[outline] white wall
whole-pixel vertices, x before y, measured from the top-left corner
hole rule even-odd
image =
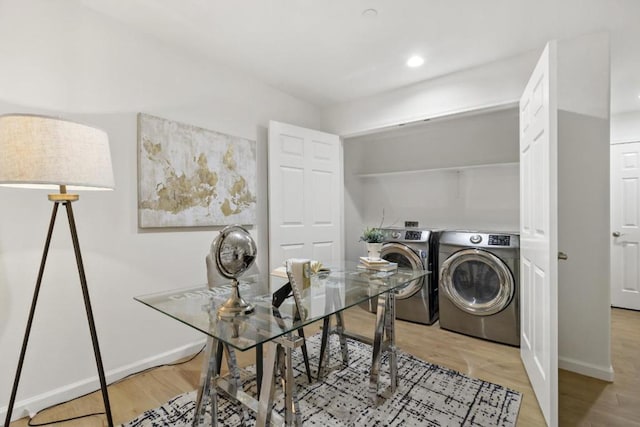
[[[116,184],[114,192],[83,192],[74,209],[107,379],[112,381],[128,373],[196,351],[203,339],[202,335],[134,301],[133,296],[206,283],[205,255],[219,228],[177,229],[150,231],[137,228],[137,165],[136,112],[143,112],[258,141],[258,224],[252,228],[259,249],[258,262],[266,268],[267,243],[266,200],[266,128],[270,118],[312,128],[319,126],[319,112],[312,106],[217,65],[206,63],[111,21],[72,2],[40,1],[6,1],[0,4],[0,113],[31,112],[58,115],[102,128],[109,133]],[[56,226],[13,418],[99,387],[66,219],[61,211]],[[5,416],[13,378],[52,206],[45,192],[0,188],[0,379],[0,418]]]
[[[346,139],[344,146],[345,157],[346,233],[346,251],[348,259],[355,259],[363,254],[364,244],[358,240],[364,226],[379,226],[384,209],[384,225],[402,226],[405,220],[417,220],[422,227],[433,228],[515,231],[519,229],[518,108],[511,108],[506,110],[487,112],[480,114],[436,120],[411,126],[398,127],[384,132]]]
[[[558,43],[558,69],[559,105],[558,126],[559,135],[558,152],[558,250],[568,254],[569,259],[558,263],[558,327],[559,367],[605,380],[613,380],[614,374],[611,362],[610,284],[609,207],[609,193],[610,89],[609,38],[607,34],[600,33]]]
[[[558,86],[559,90],[558,141],[558,250],[568,254],[569,260],[558,262],[558,333],[559,367],[606,380],[613,380],[610,345],[610,250],[609,147],[610,129],[609,125],[610,89],[609,38],[607,34],[597,34],[558,43]]]
[[[542,48],[514,57],[448,75],[377,95],[327,107],[322,110],[323,127],[328,131],[347,137],[389,128],[399,124],[475,110],[518,102],[525,85]],[[611,116],[610,126],[612,143],[620,143],[640,140],[640,111],[631,111]],[[580,107],[576,104],[584,99],[575,93],[562,98],[575,105],[560,107],[570,111]],[[580,83],[576,88],[583,88],[585,95],[591,90]],[[593,105],[587,104],[588,108],[597,115]]]
[[[326,130],[345,136],[355,136],[369,131],[420,120],[513,103],[519,100],[527,80],[543,47],[538,51],[530,52],[511,58],[462,71],[370,97],[328,107],[322,110],[323,120]]]
[[[569,255],[567,261],[558,261],[558,284],[559,368],[565,369],[602,379],[612,381],[614,376],[610,351],[610,311],[609,182],[608,145],[609,124],[607,119],[560,110],[558,123],[561,140],[558,146],[558,250]]]
[[[619,143],[634,142],[640,141],[640,111],[634,111],[625,113],[617,114],[611,117],[611,144]]]

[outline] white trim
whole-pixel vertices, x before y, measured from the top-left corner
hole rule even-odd
[[[492,103],[450,110],[430,115],[422,115],[400,119],[395,119],[386,123],[379,123],[362,129],[345,131],[337,134],[344,139],[352,138],[385,131],[401,126],[409,126],[417,124],[421,122],[439,119],[448,119],[468,116],[509,109],[518,107],[518,99],[514,100],[507,100],[502,102]]]
[[[11,422],[27,416],[34,416],[38,411],[100,389],[99,380],[97,376],[84,379],[32,397],[16,402],[13,409]],[[192,355],[199,350],[205,344],[206,340],[202,339],[168,351],[104,373],[108,385],[127,376],[155,366],[173,362],[181,358]],[[5,419],[8,408],[8,401],[6,406],[0,407],[0,418]]]
[[[623,144],[627,143],[631,143],[640,142],[637,138],[633,138],[634,139],[611,140],[610,145]]]
[[[558,368],[584,375],[609,382],[614,382],[614,371],[612,366],[605,367],[588,363],[565,357],[559,356],[558,361]]]

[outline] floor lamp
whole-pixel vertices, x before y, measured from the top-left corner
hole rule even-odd
[[[0,185],[5,186],[60,190],[55,194],[49,194],[48,198],[54,204],[25,332],[4,426],[9,427],[30,334],[56,216],[60,204],[66,209],[93,347],[102,393],[108,425],[113,426],[112,418],[104,372],[78,239],[71,203],[78,200],[78,195],[66,191],[114,189],[114,182],[107,134],[103,131],[74,122],[47,116],[12,114],[0,116]]]

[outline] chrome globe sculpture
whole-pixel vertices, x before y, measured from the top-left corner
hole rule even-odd
[[[237,278],[251,267],[254,262],[257,255],[257,249],[254,240],[246,229],[238,225],[230,225],[223,229],[212,243],[211,248],[211,258],[215,260],[216,268],[223,277],[232,279],[232,293],[225,303],[218,308],[217,313],[220,318],[231,318],[251,313],[255,309],[252,305],[243,300],[239,292],[239,283]]]

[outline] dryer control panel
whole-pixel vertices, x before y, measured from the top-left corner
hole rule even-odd
[[[510,245],[511,236],[509,235],[489,235],[488,240],[488,244],[491,246],[504,246],[509,247]]]
[[[519,236],[517,233],[503,232],[495,232],[491,233],[472,231],[456,231],[453,230],[441,232],[439,240],[440,245],[452,245],[462,247],[487,248],[519,248]]]

